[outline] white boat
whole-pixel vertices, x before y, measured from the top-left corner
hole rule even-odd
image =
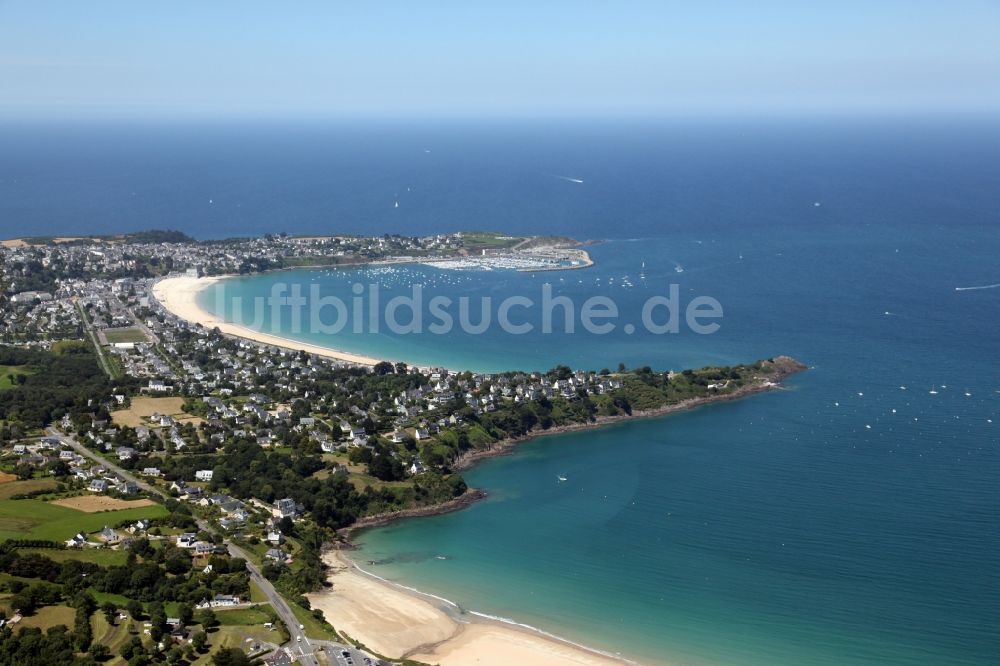
[[[568,480],[567,477],[560,475],[558,475],[557,478],[559,482],[564,482]]]

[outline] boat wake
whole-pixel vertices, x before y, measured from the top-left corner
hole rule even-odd
[[[987,285],[980,286],[962,287],[955,287],[955,291],[959,291],[982,290],[989,289],[1000,288],[1000,283],[995,284]]]

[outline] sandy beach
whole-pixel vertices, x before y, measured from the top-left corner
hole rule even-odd
[[[419,594],[380,580],[359,570],[339,551],[330,551],[323,558],[329,566],[332,590],[308,595],[312,607],[321,609],[329,622],[338,630],[384,656],[394,658],[411,658],[421,662],[443,666],[508,666],[512,663],[539,666],[620,666],[626,662],[527,629],[466,614],[446,601]]]
[[[360,355],[336,350],[265,333],[224,321],[200,307],[197,302],[197,294],[224,277],[208,277],[172,276],[159,280],[153,287],[152,292],[156,299],[169,311],[180,318],[210,328],[217,328],[224,334],[245,338],[259,343],[296,351],[303,351],[320,356],[362,365],[374,365],[382,360]]]

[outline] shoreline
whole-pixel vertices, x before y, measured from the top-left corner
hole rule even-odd
[[[342,531],[346,540],[323,554],[328,589],[306,595],[313,607],[322,610],[328,622],[354,640],[384,656],[396,659],[412,659],[441,666],[464,666],[472,662],[485,666],[505,666],[512,663],[529,663],[541,666],[619,666],[636,663],[616,654],[597,650],[518,622],[465,609],[451,601],[382,578],[359,567],[341,551],[352,548],[351,538],[356,531],[385,525],[404,518],[426,517],[461,510],[486,497],[484,490],[470,488],[462,495],[443,503],[369,516]],[[157,280],[150,291],[165,309],[181,319],[256,343],[313,354],[360,365],[374,365],[382,360],[288,339],[225,322],[203,309],[196,301],[199,293],[213,284],[232,276],[195,277],[175,276]],[[656,418],[719,402],[726,402],[781,388],[780,381],[807,368],[793,359],[781,356],[773,358],[776,371],[730,393],[702,396],[648,410],[612,416],[598,417],[593,421],[564,425],[497,442],[485,450],[463,454],[452,467],[456,471],[466,470],[484,459],[513,454],[518,445],[542,436],[553,436],[608,426],[633,419]]]
[[[591,648],[527,625],[465,609],[449,600],[402,585],[365,571],[338,549],[328,549],[322,556],[328,568],[331,589],[306,595],[312,607],[320,609],[337,630],[383,656],[394,659],[410,659],[441,666],[466,666],[471,663],[487,666],[506,666],[519,663],[537,666],[619,666],[636,663],[621,656]]]
[[[293,351],[301,351],[323,357],[358,365],[373,366],[384,360],[334,349],[262,332],[250,328],[225,321],[201,307],[197,302],[197,295],[215,283],[236,276],[228,275],[206,277],[170,276],[156,280],[150,291],[163,308],[175,316],[190,323],[202,326],[208,329],[218,328],[223,334],[248,340],[260,344]]]
[[[634,420],[653,419],[696,409],[708,405],[739,400],[758,394],[783,389],[780,382],[789,376],[805,371],[807,367],[788,357],[779,356],[775,358],[783,364],[768,381],[742,387],[732,393],[694,398],[653,409],[634,412],[630,415],[598,416],[595,421],[563,425],[543,430],[536,430],[524,436],[500,440],[484,450],[467,452],[457,459],[452,468],[455,473],[470,469],[482,461],[514,454],[519,446],[538,438],[556,436],[606,427]],[[344,543],[348,549],[352,549],[351,539],[355,532],[366,529],[382,527],[398,520],[436,516],[462,510],[489,496],[485,490],[469,487],[463,495],[439,504],[410,508],[363,517],[351,525],[340,530],[345,539]]]
[[[151,294],[163,308],[175,316],[186,321],[209,329],[217,328],[225,335],[291,351],[302,351],[322,357],[353,364],[372,367],[381,362],[404,362],[414,367],[424,368],[424,365],[395,359],[379,358],[300,341],[287,337],[261,332],[245,326],[226,321],[206,310],[197,303],[197,295],[215,283],[242,276],[234,274],[210,276],[194,277],[183,275],[168,275],[155,280],[151,288]],[[374,266],[420,264],[432,265],[436,261],[454,260],[462,257],[442,258],[429,261],[419,257],[400,257],[357,262],[291,266],[264,271],[258,274],[287,271],[353,268],[358,269]],[[590,254],[581,247],[569,249],[577,253],[581,264],[531,269],[539,272],[591,268],[595,263]]]
[[[331,589],[307,595],[313,607],[322,609],[325,617],[337,628],[350,627],[348,635],[369,647],[380,644],[378,651],[387,656],[413,659],[442,666],[464,666],[469,663],[502,666],[512,663],[529,663],[544,666],[618,666],[638,663],[621,656],[582,645],[535,627],[465,609],[455,602],[383,578],[363,569],[345,555],[345,551],[355,548],[352,539],[357,531],[384,526],[401,519],[435,516],[461,510],[488,496],[482,489],[469,488],[463,495],[441,504],[374,515],[362,519],[341,531],[344,540],[328,550],[323,559]],[[633,419],[657,418],[715,403],[733,401],[782,388],[780,381],[808,367],[788,357],[775,357],[776,371],[765,380],[741,388],[729,394],[701,397],[627,415],[600,417],[593,422],[561,426],[498,442],[489,450],[466,454],[454,466],[455,471],[467,469],[486,459],[513,454],[519,445],[539,437],[552,436],[605,427]],[[345,571],[351,575],[366,578],[367,585],[344,584]],[[403,650],[414,633],[427,643]],[[373,596],[379,600],[377,607],[367,607],[368,616],[357,608],[370,604]],[[414,604],[423,604],[415,619],[410,618]],[[386,646],[396,649],[385,653]]]
[[[461,471],[471,468],[480,461],[512,454],[519,445],[540,437],[554,436],[604,427],[636,419],[651,419],[691,410],[708,405],[739,400],[757,394],[783,389],[780,383],[785,378],[806,370],[806,366],[789,357],[779,356],[774,360],[781,363],[777,370],[765,381],[744,386],[730,393],[704,396],[689,399],[648,410],[640,410],[632,413],[609,416],[597,416],[594,421],[569,424],[542,430],[533,431],[524,436],[500,440],[484,450],[466,452],[453,465],[453,471]]]

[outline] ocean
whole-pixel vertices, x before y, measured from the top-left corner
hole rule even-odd
[[[537,296],[545,284],[576,302],[596,293],[611,298],[632,323],[645,301],[678,285],[682,301],[709,295],[725,308],[715,334],[592,333],[511,335],[492,327],[481,335],[397,335],[388,331],[297,336],[341,349],[416,363],[490,371],[515,368],[650,366],[660,369],[743,362],[788,353],[811,366],[780,391],[686,413],[531,441],[509,457],[489,460],[465,474],[470,484],[488,490],[489,499],[459,513],[408,521],[361,534],[362,556],[377,574],[454,600],[468,610],[504,617],[648,663],[729,664],[996,664],[999,653],[1000,452],[1000,289],[955,290],[999,283],[1000,125],[977,122],[828,122],[456,125],[157,127],[7,127],[0,129],[0,226],[4,236],[111,232],[154,227],[180,229],[204,238],[269,232],[425,234],[475,228],[605,240],[591,247],[594,268],[550,273],[455,272],[425,266],[281,272],[227,282],[227,295],[264,296],[276,282],[314,284],[325,294],[349,299],[353,283],[379,284],[387,299],[421,282],[431,296]],[[264,321],[269,331],[294,337],[288,318]]]

